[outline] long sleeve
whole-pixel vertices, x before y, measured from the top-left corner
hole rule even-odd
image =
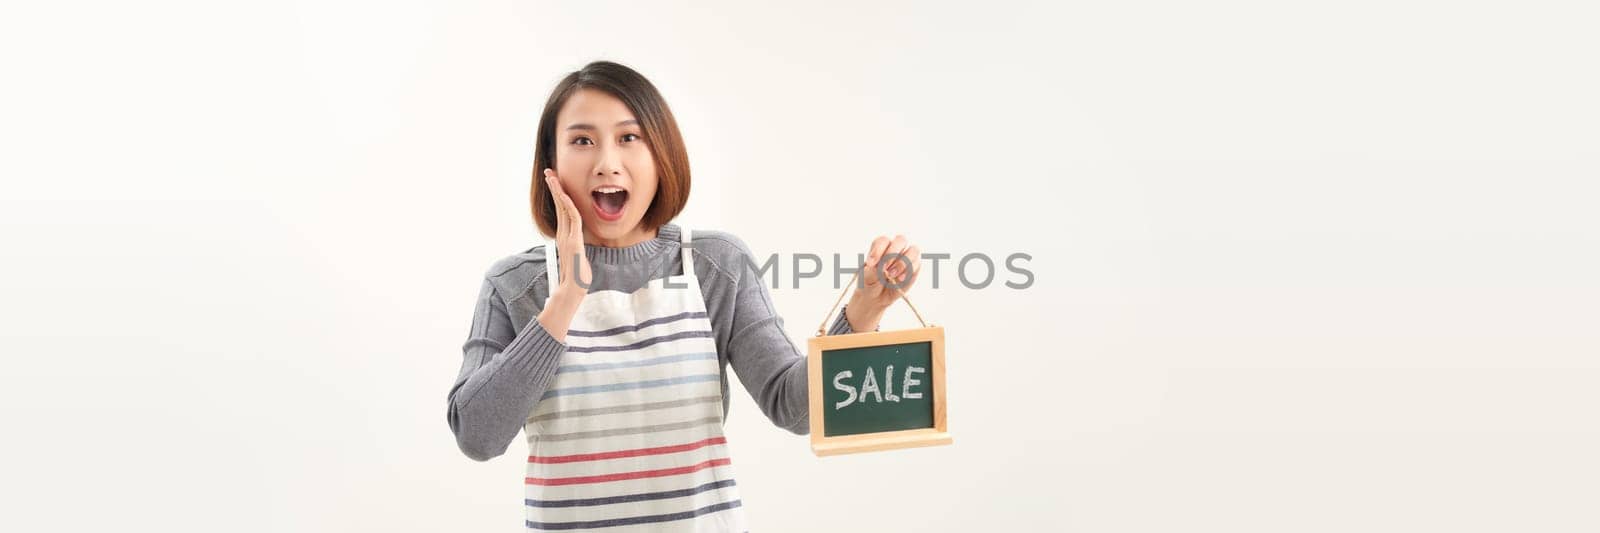
[[[809,398],[806,356],[783,330],[783,320],[778,314],[772,301],[770,291],[755,266],[755,261],[741,240],[719,232],[718,236],[732,243],[742,257],[737,260],[722,262],[718,267],[732,270],[723,282],[732,283],[732,287],[714,287],[712,292],[732,288],[730,331],[725,344],[728,359],[740,381],[763,412],[775,425],[795,434],[809,434]],[[842,308],[828,331],[829,335],[852,333]]]
[[[448,396],[448,423],[461,450],[473,460],[484,461],[503,454],[550,383],[566,345],[553,338],[536,318],[529,321],[519,334],[515,331],[505,303],[487,277],[480,291],[468,338],[463,346],[463,362]]]

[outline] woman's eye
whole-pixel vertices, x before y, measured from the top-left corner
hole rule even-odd
[[[626,142],[634,141],[640,139],[640,135],[630,133],[623,135],[623,141]]]
[[[593,144],[593,141],[586,137],[578,137],[572,140],[572,144],[586,145]]]

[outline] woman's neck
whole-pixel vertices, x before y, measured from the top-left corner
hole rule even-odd
[[[658,234],[659,228],[646,228],[641,224],[625,235],[612,239],[607,239],[593,234],[586,228],[584,232],[584,243],[590,245],[613,248],[623,248],[635,245],[656,238]]]

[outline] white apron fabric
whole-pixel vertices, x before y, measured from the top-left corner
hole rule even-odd
[[[633,294],[610,290],[587,293],[573,320],[556,374],[525,425],[530,453],[525,480],[526,528],[536,530],[744,532],[746,527],[723,429],[720,364],[691,256],[689,229],[682,232],[682,274],[653,280]],[[553,242],[546,242],[548,278],[553,286],[559,280]]]

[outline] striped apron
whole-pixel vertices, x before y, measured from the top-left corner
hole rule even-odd
[[[551,384],[524,425],[530,452],[525,477],[526,528],[540,530],[744,532],[746,528],[722,424],[721,369],[703,299],[691,261],[690,230],[682,229],[682,274],[652,280],[637,292],[598,291],[585,295],[568,331],[567,346]],[[559,280],[554,258],[545,261],[549,280]],[[546,250],[554,252],[554,242],[545,242]]]

